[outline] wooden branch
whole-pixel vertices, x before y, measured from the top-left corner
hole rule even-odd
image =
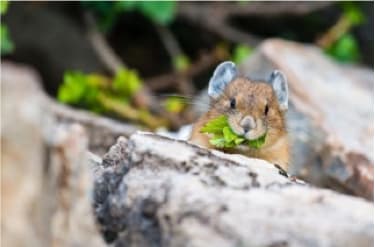
[[[345,15],[342,15],[336,23],[325,33],[319,38],[316,42],[317,45],[323,48],[327,48],[329,47],[335,42],[344,34],[349,31],[352,26],[352,24]]]
[[[103,35],[97,29],[95,20],[92,14],[88,12],[86,12],[84,17],[86,24],[88,28],[87,34],[90,41],[96,53],[101,60],[112,74],[116,74],[117,71],[122,68],[126,68],[125,64],[117,55],[110,46]]]
[[[215,65],[222,60],[228,57],[229,55],[219,49],[215,49],[207,54],[202,54],[198,61],[192,64],[187,70],[183,72],[184,76],[188,78],[191,78],[202,72],[207,69]],[[177,84],[177,82],[180,78],[180,73],[175,71],[174,72],[161,75],[152,78],[146,79],[146,83],[150,89],[154,90],[158,90],[170,87],[175,87]]]
[[[183,71],[178,71],[174,64],[175,60],[176,59],[184,55],[184,54],[173,34],[167,27],[160,25],[156,25],[156,28],[162,41],[163,42],[165,47],[168,52],[170,59],[173,65],[174,69],[179,75],[178,77],[180,77],[176,80],[177,86],[176,88],[181,94],[186,95],[194,94],[195,90],[193,83],[189,79],[185,77],[184,73],[181,72]]]
[[[236,2],[204,3],[198,3],[184,2],[179,4],[178,9],[178,14],[182,17],[186,18],[197,25],[202,26],[208,30],[214,32],[222,37],[235,43],[244,43],[249,45],[256,46],[261,41],[261,37],[239,30],[229,23],[229,19],[234,16],[276,16],[287,14],[302,15],[318,10],[331,4],[330,2],[256,2],[240,3]]]
[[[177,57],[183,54],[183,52],[178,43],[171,31],[166,27],[162,25],[158,24],[156,24],[155,27],[163,44],[166,49],[171,60],[171,61]]]

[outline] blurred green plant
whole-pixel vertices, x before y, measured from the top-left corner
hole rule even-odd
[[[175,57],[172,62],[173,62],[173,67],[174,65],[175,70],[179,71],[183,71],[187,69],[188,69],[191,64],[190,60],[187,56],[182,54]]]
[[[1,47],[0,49],[1,55],[5,55],[10,53],[14,50],[14,46],[9,36],[9,34],[7,26],[5,24],[1,23],[0,27],[1,43]],[[8,4],[9,4],[7,0],[1,0],[0,3],[0,12],[1,16],[5,14],[6,13],[8,8]]]
[[[326,49],[326,53],[330,55],[340,62],[357,62],[360,58],[360,53],[357,41],[353,35],[349,34],[343,34],[333,45]]]
[[[110,30],[121,13],[132,11],[138,11],[151,20],[157,23],[162,25],[166,25],[173,21],[175,16],[176,2],[174,1],[123,1],[116,1],[114,2],[108,1],[82,2],[83,6],[94,11],[98,15],[99,19],[99,26],[102,31],[106,31]]]
[[[115,76],[112,85],[113,92],[124,98],[130,98],[139,91],[142,87],[142,82],[135,70],[125,69],[120,69]]]
[[[175,113],[179,113],[183,111],[186,107],[186,102],[182,99],[178,97],[170,96],[163,102],[164,107],[168,112]]]
[[[233,52],[231,59],[234,63],[239,64],[241,63],[252,54],[253,50],[253,48],[245,44],[239,44],[235,46]]]
[[[361,9],[360,8],[357,3],[348,1],[346,2],[340,2],[339,4],[342,10],[345,17],[346,18],[350,21],[350,23],[354,26],[362,24],[365,20],[365,16]]]
[[[6,12],[8,8],[8,0],[1,0],[0,3],[0,14],[2,14],[6,13]]]
[[[354,2],[340,2],[339,5],[343,12],[341,16],[335,25],[331,27],[328,31],[318,42],[319,45],[324,48],[324,51],[335,59],[340,62],[358,62],[360,58],[360,51],[359,47],[358,42],[354,35],[349,32],[353,29],[352,28],[362,24],[366,21],[365,16],[358,4]]]
[[[142,88],[142,82],[135,70],[125,69],[123,68],[118,71],[114,78],[110,78],[96,74],[86,74],[76,71],[69,71],[64,74],[63,82],[59,88],[57,97],[60,102],[86,109],[97,113],[106,114],[113,114],[119,117],[141,123],[153,129],[166,124],[164,119],[156,117],[149,113],[147,109],[141,109],[132,105],[132,101],[137,94]]]

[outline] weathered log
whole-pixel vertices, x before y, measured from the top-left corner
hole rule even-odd
[[[315,188],[295,180],[273,165],[262,160],[252,159],[243,156],[226,154],[213,150],[204,149],[187,143],[147,133],[133,134],[129,139],[119,138],[117,142],[104,157],[103,161],[96,171],[94,204],[96,215],[107,241],[117,246],[372,246],[373,242],[373,204],[356,197],[341,195],[332,191]]]

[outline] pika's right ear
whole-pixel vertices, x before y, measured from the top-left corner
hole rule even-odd
[[[219,97],[223,92],[227,84],[233,80],[237,75],[238,74],[236,66],[233,62],[229,61],[227,61],[218,65],[213,74],[209,82],[208,93],[209,96],[215,99]]]

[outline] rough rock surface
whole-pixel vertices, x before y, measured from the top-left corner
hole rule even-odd
[[[371,217],[374,205],[362,199],[343,195],[327,190],[311,187],[290,177],[284,172],[266,161],[246,158],[242,156],[225,154],[217,151],[204,149],[184,142],[146,133],[133,134],[129,139],[119,138],[117,142],[104,157],[103,161],[96,171],[94,204],[96,215],[107,241],[117,246],[282,246],[373,246],[373,223]]]
[[[291,165],[291,172],[321,186],[328,186],[373,200],[373,106],[374,102],[373,93],[373,70],[339,65],[324,55],[321,50],[315,47],[276,39],[266,41],[260,45],[255,53],[241,65],[240,69],[244,74],[254,78],[261,78],[266,79],[274,68],[281,70],[286,74],[289,84],[291,109],[288,114],[288,122],[293,146],[293,156],[294,160]]]
[[[38,76],[29,69],[7,64],[2,64],[1,84],[2,92],[2,126],[1,135],[2,157],[1,167],[2,205],[2,215],[1,219],[2,235],[1,244],[5,246],[78,246],[84,243],[90,246],[105,246],[96,226],[90,200],[93,185],[92,174],[87,163],[88,138],[86,132],[80,125],[57,122],[51,109],[38,84]]]

